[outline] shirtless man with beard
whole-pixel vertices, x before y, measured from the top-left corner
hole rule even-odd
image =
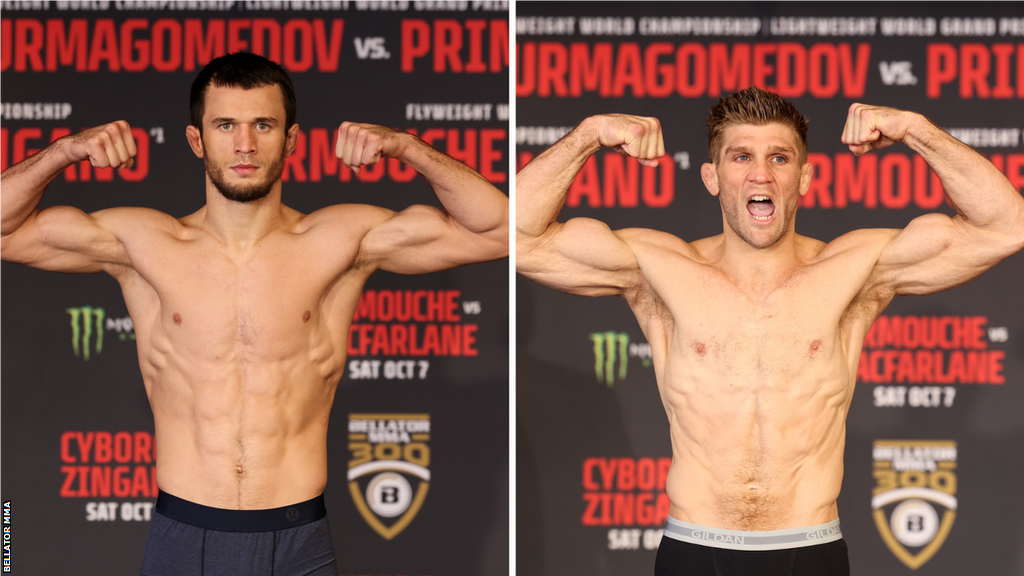
[[[708,118],[710,161],[700,171],[708,191],[721,199],[723,234],[691,242],[649,228],[612,231],[603,222],[582,218],[556,222],[569,186],[589,156],[607,145],[652,166],[665,152],[657,119],[618,115],[592,116],[529,164],[517,176],[517,268],[520,273],[556,290],[587,296],[617,295],[627,300],[650,344],[660,394],[669,420],[673,460],[665,488],[672,506],[656,562],[656,575],[849,575],[847,551],[839,525],[836,500],[842,483],[846,416],[853,394],[862,342],[873,321],[895,296],[938,292],[968,281],[1024,247],[1024,198],[992,164],[918,114],[894,109],[853,104],[841,140],[857,155],[901,141],[923,157],[938,175],[958,215],[929,214],[915,219],[904,229],[858,229],[827,243],[796,234],[794,222],[799,199],[809,188],[814,168],[806,162],[806,119],[788,101],[755,87],[721,99]]]
[[[290,78],[278,65],[253,54],[232,54],[211,61],[193,83],[187,141],[206,167],[206,206],[180,219],[148,208],[114,208],[87,214],[73,207],[36,208],[47,185],[68,166],[87,159],[96,167],[129,167],[137,151],[127,123],[120,121],[63,138],[2,174],[2,259],[48,270],[79,273],[106,272],[118,281],[135,328],[141,372],[153,412],[160,457],[156,473],[160,493],[142,568],[142,575],[338,574],[322,496],[327,480],[327,424],[335,392],[345,364],[348,331],[364,282],[376,269],[400,273],[425,273],[503,257],[508,253],[508,199],[476,172],[411,135],[368,124],[341,124],[336,153],[353,171],[386,157],[399,159],[416,169],[431,185],[446,211],[417,205],[400,212],[364,205],[334,205],[306,215],[284,205],[281,199],[283,161],[296,147],[295,98]]]

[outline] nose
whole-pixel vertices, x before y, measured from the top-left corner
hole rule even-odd
[[[241,155],[250,155],[255,153],[256,149],[255,143],[256,143],[251,127],[243,126],[238,129],[235,133],[234,145],[236,154]]]
[[[772,171],[767,159],[760,159],[754,161],[748,176],[749,179],[758,184],[762,184],[770,182],[772,178]]]

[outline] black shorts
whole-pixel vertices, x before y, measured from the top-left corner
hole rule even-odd
[[[765,551],[745,551],[708,547],[663,537],[657,553],[655,576],[846,576],[850,574],[847,549],[844,539],[824,544],[792,549]]]
[[[338,572],[323,496],[298,504],[267,510],[226,510],[199,505],[161,492],[158,497],[140,574],[146,576],[336,576]]]
[[[681,524],[671,518],[658,550],[655,565],[655,576],[850,576],[847,546],[840,533],[838,539],[810,545],[800,545],[796,547],[768,549],[735,549],[728,536],[739,532],[708,529],[691,531],[687,536],[693,535],[710,543],[717,541],[717,544],[707,545],[677,539],[668,535],[673,529],[672,523]],[[759,538],[749,536],[745,539],[749,547],[750,541]],[[750,532],[751,535],[774,534]],[[762,545],[766,548],[774,545]]]

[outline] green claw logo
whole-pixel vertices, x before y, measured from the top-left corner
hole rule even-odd
[[[86,361],[90,360],[92,339],[95,333],[95,353],[102,353],[103,343],[105,312],[104,308],[84,306],[75,308],[69,308],[65,310],[70,316],[70,320],[72,331],[72,346],[76,357],[81,357]]]
[[[628,363],[628,353],[630,338],[627,333],[621,332],[608,331],[591,333],[589,338],[593,341],[595,361],[594,367],[597,380],[605,383],[608,387],[612,387],[616,379],[615,365],[618,360],[617,376],[619,381],[626,379]]]

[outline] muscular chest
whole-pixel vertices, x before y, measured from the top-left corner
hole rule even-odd
[[[680,357],[694,363],[712,364],[729,373],[784,374],[817,357],[825,347],[831,347],[834,338],[836,322],[825,314],[817,314],[808,306],[802,305],[807,295],[798,290],[772,294],[766,297],[754,298],[722,286],[706,297],[670,303],[673,316],[684,320],[675,323],[673,349]]]
[[[138,269],[152,288],[158,306],[150,307],[152,333],[159,340],[162,335],[175,349],[190,351],[192,357],[218,359],[231,355],[246,354],[269,358],[290,356],[296,347],[308,346],[311,339],[323,338],[338,321],[330,296],[339,276],[339,270],[327,265],[312,252],[293,242],[271,242],[244,253],[232,253],[211,242],[185,242],[170,250],[165,250],[160,262],[151,261]]]
[[[791,382],[804,372],[841,359],[839,326],[844,306],[843,299],[821,293],[823,288],[814,271],[799,273],[768,290],[757,292],[742,289],[718,271],[708,267],[700,267],[690,271],[690,276],[661,284],[659,313],[652,315],[651,323],[662,327],[662,344],[651,349],[662,347],[664,364],[673,375],[703,375],[752,386],[762,383]]]

